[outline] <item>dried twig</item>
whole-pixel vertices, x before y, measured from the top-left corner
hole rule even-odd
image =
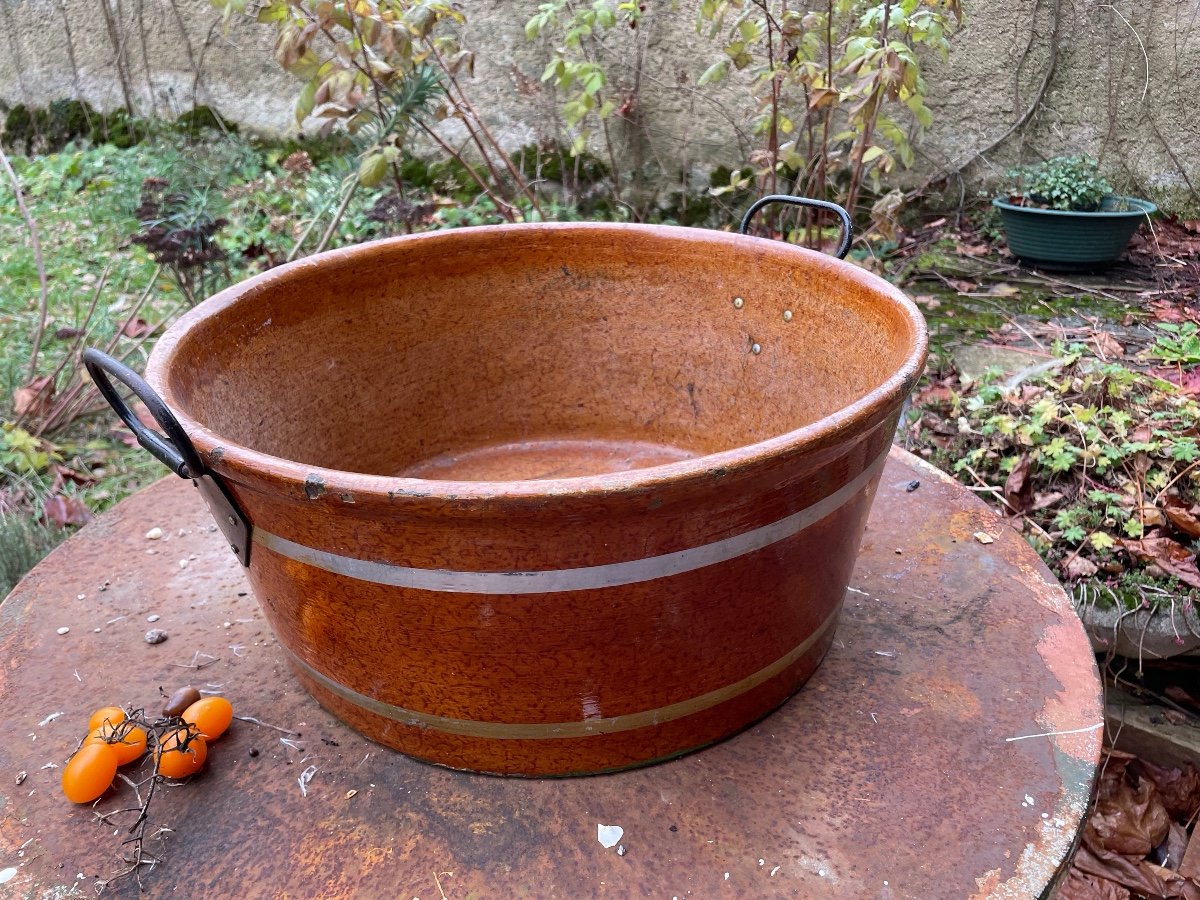
[[[18,209],[25,222],[29,235],[39,279],[39,319],[33,335],[28,377],[31,381],[36,375],[37,363],[48,315],[48,292],[47,279],[37,226],[26,205],[19,180],[1,146],[0,149],[0,161],[11,183]]]
[[[242,716],[234,715],[234,719],[247,722],[278,731],[282,733],[299,737],[301,733],[268,723],[262,721],[254,717]]]

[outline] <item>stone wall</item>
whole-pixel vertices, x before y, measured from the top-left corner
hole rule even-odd
[[[956,34],[948,61],[928,60],[926,73],[935,122],[919,142],[917,162],[903,179],[915,185],[937,174],[963,171],[947,182],[952,197],[986,188],[1013,162],[1064,152],[1087,152],[1099,158],[1117,187],[1151,196],[1171,210],[1200,216],[1200,117],[1192,113],[1200,82],[1200,0],[965,0],[967,25]],[[198,103],[210,104],[233,122],[269,133],[295,129],[291,108],[300,86],[272,60],[272,30],[235,16],[227,30],[206,0],[0,0],[0,102],[43,104],[58,97],[77,96],[107,110],[129,102],[144,114],[175,115]],[[608,62],[612,80],[636,92],[638,126],[616,123],[618,153],[631,169],[648,164],[666,174],[744,161],[754,142],[745,135],[753,101],[744,84],[697,88],[694,82],[720,51],[694,28],[695,0],[681,0],[673,12],[664,1],[637,33],[614,34]],[[471,0],[462,6],[468,18],[464,40],[478,53],[475,77],[465,85],[503,142],[510,147],[561,135],[554,98],[539,81],[548,48],[525,41],[523,25],[540,0]]]

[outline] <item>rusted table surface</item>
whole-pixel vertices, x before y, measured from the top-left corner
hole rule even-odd
[[[240,721],[210,750],[208,768],[191,783],[164,787],[151,806],[151,822],[170,828],[159,865],[140,875],[151,896],[440,897],[1036,897],[1048,888],[1070,851],[1086,806],[1100,748],[1101,690],[1089,645],[1066,597],[1024,541],[970,494],[905,453],[892,451],[832,649],[809,684],[780,710],[728,741],[675,761],[616,775],[560,780],[521,780],[469,775],[417,763],[365,740],[336,721],[299,688],[195,490],[179,479],[167,478],[119,505],[56,550],[0,605],[0,880],[0,896],[92,896],[96,882],[119,871],[123,837],[59,793],[60,769],[98,705],[134,703],[158,710],[159,691],[190,682],[229,696],[237,713],[301,733],[289,747],[273,729]],[[134,792],[120,781],[95,809],[126,807]],[[597,837],[598,824],[622,827],[620,847],[604,848]],[[116,897],[138,894],[130,877],[108,887]],[[142,637],[153,626],[169,632],[166,642],[149,646]],[[156,525],[167,533],[157,542],[144,537]],[[219,660],[199,670],[184,667],[211,657]],[[989,545],[972,537],[981,530],[996,537]]]

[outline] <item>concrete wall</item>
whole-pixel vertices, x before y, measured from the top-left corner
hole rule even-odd
[[[1014,162],[1062,152],[1087,152],[1098,157],[1117,186],[1145,194],[1186,215],[1200,215],[1200,120],[1193,111],[1200,84],[1200,0],[965,0],[967,24],[954,38],[949,61],[928,60],[927,77],[935,122],[919,143],[917,164],[904,178],[909,185],[967,164],[963,176],[947,183],[952,196],[981,189]],[[231,120],[262,131],[284,132],[295,128],[291,108],[300,86],[272,60],[272,30],[236,17],[227,31],[207,0],[0,0],[0,101],[40,104],[61,96],[79,96],[104,109],[123,105],[125,92],[142,112],[175,115],[197,102],[210,104]],[[637,33],[618,28],[607,47],[610,76],[619,87],[636,90],[637,125],[613,124],[622,167],[664,173],[743,161],[752,144],[745,134],[754,102],[743,84],[697,89],[694,82],[720,51],[694,28],[695,0],[680,0],[677,11],[652,11]],[[522,26],[540,0],[469,0],[465,40],[478,54],[475,77],[464,85],[503,141],[512,147],[560,133],[554,96],[539,81],[548,48],[526,42]],[[978,157],[1033,107],[1029,120],[994,149]],[[1047,90],[1034,105],[1047,71],[1053,69]],[[102,12],[105,2],[113,14],[111,31]],[[117,67],[118,46],[126,65]]]

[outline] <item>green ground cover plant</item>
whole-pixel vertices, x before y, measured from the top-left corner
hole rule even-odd
[[[1103,357],[1092,344],[1058,343],[1050,359],[1007,379],[991,373],[973,381],[950,373],[919,391],[909,427],[917,443],[933,448],[931,460],[1000,505],[1064,583],[1078,590],[1101,592],[1110,604],[1129,609],[1166,602],[1191,603],[1200,598],[1200,574],[1195,561],[1200,545],[1200,403],[1165,371],[1153,367],[1155,348],[1134,363]]]

